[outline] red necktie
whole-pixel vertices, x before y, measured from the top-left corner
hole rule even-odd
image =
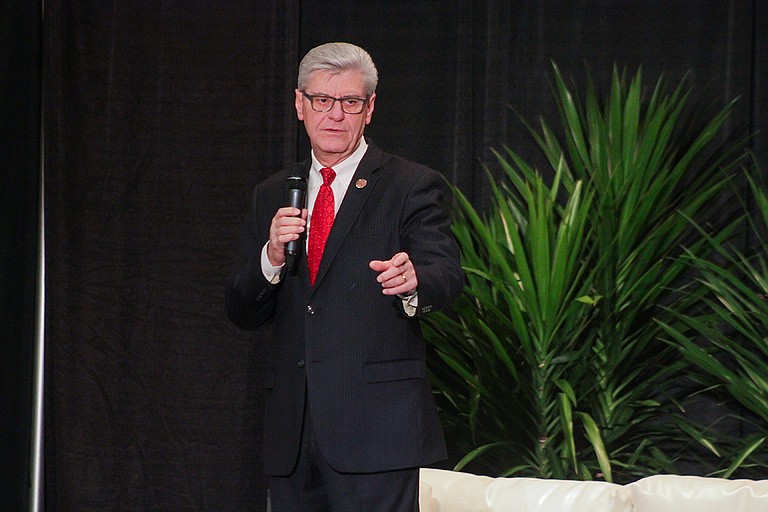
[[[324,181],[319,190],[313,209],[308,244],[307,262],[309,270],[310,282],[313,286],[319,268],[322,255],[328,235],[331,229],[334,219],[335,202],[331,185],[336,175],[332,168],[324,168],[320,170]]]

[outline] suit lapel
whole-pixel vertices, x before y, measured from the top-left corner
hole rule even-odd
[[[328,269],[343,243],[349,231],[360,214],[367,199],[376,186],[377,178],[376,172],[380,166],[383,153],[369,141],[369,146],[350,183],[327,240],[316,279],[314,288],[318,287]]]

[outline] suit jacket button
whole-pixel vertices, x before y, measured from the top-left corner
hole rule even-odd
[[[305,367],[305,361],[303,360],[299,360],[297,364],[298,367],[301,368]]]
[[[314,315],[316,311],[315,312],[315,308],[311,305],[308,305],[307,308],[307,313],[311,315]]]

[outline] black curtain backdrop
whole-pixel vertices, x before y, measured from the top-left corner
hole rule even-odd
[[[37,277],[37,248],[38,198],[40,167],[40,63],[41,19],[39,6],[23,1],[8,1],[0,5],[0,348],[0,482],[0,502],[6,510],[24,510],[29,498],[30,447],[32,440],[33,374],[35,347],[35,308]]]
[[[641,65],[646,83],[652,86],[662,73],[674,84],[690,71],[690,82],[698,91],[724,106],[732,98],[740,97],[729,130],[740,126],[753,132],[767,125],[768,106],[766,97],[768,6],[759,0],[710,2],[703,0],[610,0],[579,2],[557,1],[550,2],[501,0],[461,1],[366,0],[364,9],[354,0],[301,2],[301,55],[317,44],[333,40],[351,40],[370,50],[381,75],[374,123],[366,130],[381,146],[427,164],[443,172],[479,205],[486,205],[490,196],[480,164],[494,164],[490,148],[508,144],[530,161],[536,162],[539,155],[517,113],[534,124],[540,115],[552,122],[557,118],[550,87],[553,61],[579,84],[584,86],[588,70],[599,84],[606,84],[615,64],[633,74]],[[753,148],[764,167],[768,159],[768,134],[762,132],[753,141]],[[329,23],[312,23],[327,18],[327,12],[342,13]]]
[[[551,2],[483,0],[326,0],[74,2],[45,1],[42,37],[24,43],[31,64],[10,69],[22,78],[40,57],[29,49],[42,42],[47,257],[45,477],[45,510],[265,510],[265,490],[260,447],[262,403],[255,369],[263,333],[241,333],[227,323],[223,309],[223,290],[252,185],[308,152],[305,138],[294,119],[292,92],[299,58],[313,45],[332,40],[350,40],[370,50],[381,75],[375,119],[368,132],[381,147],[437,168],[482,207],[489,197],[480,165],[492,162],[488,148],[508,144],[532,160],[537,152],[509,104],[530,120],[555,117],[548,82],[552,60],[582,84],[588,67],[597,81],[607,82],[614,62],[632,72],[641,64],[648,84],[663,73],[675,81],[690,70],[693,84],[721,103],[740,96],[730,128],[766,129],[768,3],[759,1],[678,0]],[[30,164],[16,182],[23,212],[13,217],[23,234],[33,229],[36,194],[31,155],[13,157]],[[28,329],[17,332],[12,364],[3,359],[4,382],[31,379],[28,361],[33,339]],[[30,244],[2,273],[29,276]],[[752,147],[763,170],[768,162],[768,138],[763,130],[752,139]],[[41,80],[33,75],[13,89],[33,95]],[[15,113],[30,122],[36,118],[34,108]],[[3,46],[3,65],[19,58]],[[27,304],[16,320],[29,317],[35,304]],[[3,416],[3,433],[14,428]],[[3,129],[16,126],[4,117]],[[22,490],[23,474],[14,482]],[[34,141],[34,122],[27,131]]]
[[[48,264],[45,486],[46,510],[261,510],[266,500],[260,448],[261,401],[254,370],[259,345],[227,323],[222,294],[253,182],[294,160],[295,128],[290,112],[299,24],[296,7],[286,7],[283,2],[210,2],[182,0],[161,2],[46,2],[46,189]]]

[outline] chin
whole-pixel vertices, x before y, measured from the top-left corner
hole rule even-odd
[[[349,144],[336,144],[332,145],[322,145],[318,148],[323,152],[329,154],[338,154],[346,152],[349,150],[350,146]]]

